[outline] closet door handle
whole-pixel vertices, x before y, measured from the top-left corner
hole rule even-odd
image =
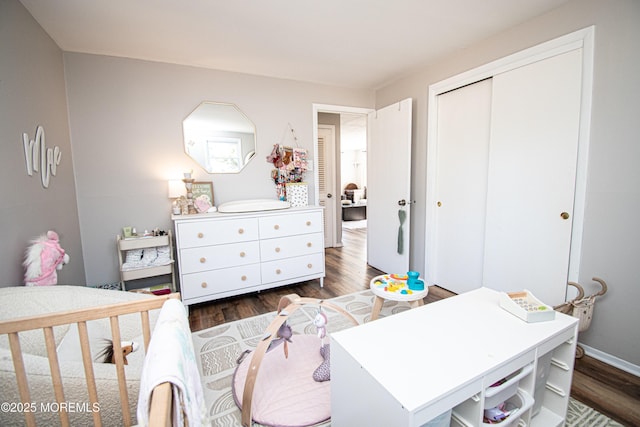
[[[565,220],[569,219],[570,216],[568,212],[562,212],[560,215],[563,220]]]

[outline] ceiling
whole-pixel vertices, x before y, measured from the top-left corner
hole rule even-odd
[[[355,88],[375,89],[448,53],[465,47],[559,6],[569,0],[20,0],[62,50],[164,62]]]

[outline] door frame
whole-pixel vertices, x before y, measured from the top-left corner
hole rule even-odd
[[[319,185],[318,162],[318,113],[331,113],[335,114],[348,113],[364,114],[366,115],[376,110],[372,108],[354,107],[326,104],[320,104],[312,103],[312,112],[313,152],[314,189],[313,187],[315,204],[319,206]],[[337,210],[342,207],[336,202],[336,210],[335,239],[337,246],[342,246],[342,242],[341,211]],[[341,194],[339,187],[340,183],[339,176],[339,169],[337,166],[334,170],[334,183],[335,185],[334,192],[336,198]],[[336,145],[335,149],[337,159],[340,160],[340,147]],[[369,143],[369,138],[367,135],[367,147]]]
[[[436,189],[437,147],[438,95],[442,94],[510,70],[563,53],[580,48],[583,48],[582,65],[582,93],[577,162],[574,207],[568,273],[568,281],[579,281],[579,275],[582,247],[584,216],[586,201],[587,172],[590,136],[593,75],[594,41],[594,26],[585,28],[497,60],[428,86],[427,167],[425,243],[425,266],[434,265],[435,259],[435,247]]]

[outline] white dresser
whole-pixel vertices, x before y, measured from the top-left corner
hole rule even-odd
[[[173,216],[175,229],[180,285],[183,303],[187,305],[318,278],[322,287],[325,274],[323,215],[323,207],[306,207],[272,211],[234,214],[218,213]]]

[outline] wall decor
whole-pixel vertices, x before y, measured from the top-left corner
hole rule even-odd
[[[192,192],[195,206],[199,213],[206,212],[212,207],[214,203],[213,190],[213,182],[194,182],[192,186]]]
[[[292,126],[288,123],[288,129],[290,132],[295,146],[293,147],[280,144],[274,144],[272,151],[266,158],[267,163],[272,163],[275,168],[271,172],[271,178],[274,182],[276,186],[276,191],[279,199],[284,201],[288,200],[287,195],[287,189],[286,185],[290,183],[301,183],[303,180],[303,175],[308,169],[308,154],[306,149],[297,146],[298,141]]]
[[[46,147],[44,128],[39,124],[36,129],[35,138],[31,140],[26,132],[22,134],[26,166],[28,175],[32,177],[34,172],[40,172],[41,181],[44,188],[48,188],[51,175],[56,176],[57,168],[61,161],[62,152],[58,146],[51,148]]]

